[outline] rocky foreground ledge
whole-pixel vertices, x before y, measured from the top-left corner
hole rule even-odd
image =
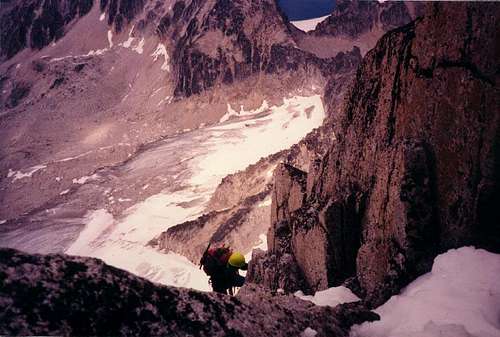
[[[107,265],[98,259],[58,255],[28,255],[12,249],[0,249],[0,335],[67,335],[164,336],[298,336],[308,327],[318,331],[317,336],[347,336],[351,325],[362,321],[378,319],[377,315],[365,310],[357,302],[334,307],[319,307],[289,295],[278,295],[263,291],[253,285],[245,286],[236,297],[200,292],[192,290],[158,285],[119,269]]]

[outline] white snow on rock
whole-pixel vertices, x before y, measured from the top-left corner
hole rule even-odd
[[[136,46],[131,49],[135,51],[139,54],[142,54],[144,50],[143,47],[144,49],[145,40],[143,37]]]
[[[6,220],[0,220],[0,225],[5,223],[8,221]]]
[[[353,326],[350,337],[500,337],[500,254],[494,254],[481,249],[476,249],[472,247],[463,247],[458,249],[453,249],[436,257],[431,272],[419,277],[403,290],[401,294],[392,297],[384,304],[375,310],[381,317],[380,321]]]
[[[169,62],[169,58],[165,45],[161,43],[160,42],[154,52],[149,56],[153,56],[153,60],[155,63],[160,56],[164,56],[164,62],[161,67],[161,70],[168,71],[170,71]]]
[[[108,30],[107,35],[109,46],[110,50],[113,46],[113,42],[112,40],[113,38],[113,34],[111,30]]]
[[[58,194],[63,195],[64,195],[68,193],[69,193],[70,190],[68,189],[64,190]]]
[[[258,207],[264,207],[271,206],[272,202],[272,200],[269,196],[269,198],[267,198],[258,204]]]
[[[104,21],[105,17],[106,17],[106,13],[104,12],[100,15],[99,20],[100,21]]]
[[[315,337],[317,335],[317,331],[309,327],[308,327],[301,333],[300,337]]]
[[[266,100],[264,100],[261,106],[255,110],[245,111],[241,105],[240,107],[240,111],[238,112],[233,109],[229,103],[227,103],[227,112],[224,116],[223,115],[219,121],[221,123],[228,121],[231,117],[235,116],[236,117],[248,116],[260,113],[265,111],[269,109],[269,108],[268,104]]]
[[[98,174],[94,174],[90,176],[84,176],[80,178],[76,179],[76,178],[71,181],[75,184],[84,184],[88,181],[95,180],[99,178]]]
[[[303,291],[298,291],[293,294],[303,300],[305,300],[312,302],[316,305],[321,306],[327,306],[334,307],[340,304],[360,301],[360,298],[353,294],[351,290],[343,286],[337,286],[339,287],[334,287],[321,291],[316,292],[314,296],[308,295],[304,295]]]
[[[291,21],[290,23],[292,24],[299,29],[305,32],[311,31],[315,29],[318,24],[323,21],[331,15],[329,15],[321,17],[305,20]]]
[[[31,177],[34,173],[47,167],[46,165],[35,165],[35,166],[28,168],[25,172],[19,171],[14,171],[11,169],[9,169],[7,176],[9,178],[13,177],[11,182],[13,182],[20,179],[27,178]]]
[[[109,50],[107,49],[109,48],[105,48],[103,49],[93,50],[89,51],[86,55],[83,56],[95,56],[102,55]],[[78,57],[77,55],[76,57]],[[55,60],[54,58],[53,60]]]
[[[245,261],[247,262],[251,260],[252,255],[252,251],[255,249],[260,249],[264,251],[266,251],[268,250],[267,239],[267,235],[264,233],[259,235],[259,242],[246,254],[245,255]]]

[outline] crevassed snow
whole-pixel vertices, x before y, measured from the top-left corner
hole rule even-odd
[[[34,166],[29,168],[24,172],[20,171],[14,171],[11,169],[9,169],[7,176],[9,178],[13,177],[11,182],[13,182],[20,179],[27,178],[31,177],[34,173],[47,167],[46,165],[36,165]]]
[[[114,266],[125,269],[156,282],[205,290],[209,289],[206,275],[196,266],[183,257],[173,254],[163,254],[147,246],[149,241],[172,226],[193,219],[202,214],[212,195],[223,177],[242,169],[256,162],[261,158],[287,148],[296,143],[310,131],[321,125],[325,114],[320,95],[309,97],[295,97],[285,100],[281,106],[271,107],[272,113],[265,116],[259,116],[180,134],[174,138],[165,140],[161,145],[141,154],[128,164],[127,171],[138,172],[144,167],[151,173],[151,166],[167,165],[160,171],[175,179],[175,186],[165,185],[165,190],[129,208],[122,218],[112,219],[104,213],[99,213],[95,216],[103,219],[99,226],[99,233],[95,235],[86,234],[77,240],[78,244],[68,250],[73,254],[97,257]],[[96,225],[91,221],[87,223],[90,233],[97,232]],[[148,180],[154,178],[163,181],[160,175],[155,177],[148,176]],[[316,106],[309,114],[305,110],[312,106]],[[263,234],[261,244],[264,249],[265,237]],[[166,172],[174,167],[178,171]]]
[[[350,337],[500,337],[500,254],[494,254],[481,249],[476,249],[472,247],[463,247],[458,249],[453,249],[436,257],[431,272],[420,277],[404,289],[400,295],[393,296],[384,304],[375,310],[381,317],[380,321],[353,326]]]
[[[355,302],[360,300],[351,290],[343,286],[337,286],[339,287],[334,287],[321,291],[316,292],[314,296],[308,295],[304,295],[303,291],[298,291],[294,293],[294,295],[304,300],[312,302],[316,305],[321,306],[329,306],[334,307],[340,304],[345,303]]]
[[[84,176],[80,178],[76,179],[76,178],[71,181],[75,184],[84,184],[88,181],[95,180],[99,178],[99,176],[98,174],[94,174],[90,176]]]
[[[164,62],[161,67],[161,70],[168,71],[170,71],[169,62],[169,58],[165,45],[161,43],[160,42],[154,52],[149,56],[153,56],[153,61],[156,62],[159,57],[162,56],[164,57]]]
[[[194,171],[199,172],[191,181],[192,185],[205,184],[209,181],[218,185],[222,176],[244,169],[262,158],[285,149],[300,141],[309,131],[321,125],[324,117],[324,112],[320,94],[308,97],[295,96],[289,99],[284,99],[284,105],[272,108],[272,113],[264,118],[217,126],[209,129],[215,134],[223,134],[232,130],[238,130],[240,140],[228,141],[223,137],[214,137],[208,145],[213,149],[209,156],[196,158]],[[315,107],[309,119],[305,110],[311,106]]]
[[[323,21],[331,15],[329,15],[321,17],[312,19],[295,21],[291,21],[292,24],[299,29],[305,32],[311,31],[315,29],[318,24]]]

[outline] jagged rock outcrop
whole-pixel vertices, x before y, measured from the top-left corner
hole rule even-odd
[[[341,51],[348,51],[354,46],[360,47],[362,55],[374,47],[379,38],[387,31],[405,25],[423,13],[423,4],[419,2],[401,2],[389,1],[381,3],[377,1],[345,1],[336,1],[336,5],[330,16],[318,24],[315,29],[306,34],[300,31],[292,31],[299,48],[312,52],[317,56],[327,58]]]
[[[225,245],[230,247],[234,250],[243,252],[250,251],[258,239],[260,234],[264,233],[269,225],[268,215],[269,213],[269,206],[263,204],[265,199],[269,196],[270,190],[269,186],[262,191],[254,195],[249,196],[236,205],[228,209],[212,211],[201,216],[194,220],[185,222],[169,228],[150,243],[163,251],[171,251],[183,255],[195,263],[198,263],[209,242],[214,245],[218,246]]]
[[[500,10],[499,4],[449,3],[435,3],[428,6],[425,17],[385,35],[366,56],[358,71],[335,130],[336,141],[322,161],[312,164],[307,179],[307,201],[302,208],[277,219],[274,232],[281,231],[280,220],[293,224],[289,230],[291,250],[310,287],[315,290],[338,284],[351,276],[356,275],[368,305],[378,305],[419,275],[429,270],[431,262],[438,252],[464,245],[477,245],[497,252],[500,246],[500,212],[498,208],[500,193],[500,156],[499,151],[500,119],[498,87],[498,54],[494,47],[498,38],[497,20]],[[311,257],[300,260],[296,242],[310,245]],[[318,269],[326,271],[313,284],[310,276]],[[287,185],[274,188],[287,190]]]
[[[368,311],[358,304],[353,303],[333,309],[328,307],[317,307],[310,303],[291,296],[276,296],[253,287],[242,290],[237,298],[219,294],[209,294],[187,289],[162,286],[132,275],[122,270],[111,267],[96,259],[55,255],[29,255],[10,249],[0,249],[0,276],[2,283],[0,290],[0,335],[94,335],[133,336],[143,335],[152,336],[260,336],[264,335],[283,336],[297,336],[308,327],[315,329],[319,336],[348,336],[349,326],[363,321],[379,319],[377,315]]]
[[[409,22],[414,14],[415,7],[422,7],[415,3],[397,2],[387,2],[347,1],[341,0],[336,2],[336,6],[332,14],[319,24],[313,32],[314,35],[319,36],[325,35],[332,36],[346,36],[354,39],[358,37],[362,34],[370,31],[379,26],[385,31],[399,27]]]

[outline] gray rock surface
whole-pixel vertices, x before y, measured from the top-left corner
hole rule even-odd
[[[319,336],[348,337],[349,326],[362,321],[378,319],[376,315],[355,304],[334,308],[318,307],[292,296],[274,295],[250,286],[242,289],[237,298],[225,295],[204,293],[192,290],[157,285],[118,269],[106,265],[100,260],[59,255],[29,255],[10,249],[0,249],[0,277],[2,284],[0,288],[0,335],[61,335],[68,336],[83,335],[144,336],[297,336],[308,327],[315,329]]]

